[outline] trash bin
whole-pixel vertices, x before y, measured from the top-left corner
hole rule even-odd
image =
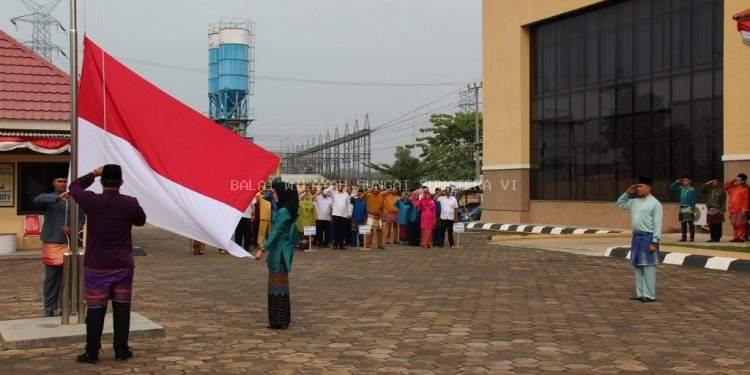
[[[0,233],[0,254],[13,254],[16,250],[16,233]]]

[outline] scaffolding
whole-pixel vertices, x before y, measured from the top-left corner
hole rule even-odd
[[[369,121],[369,115],[366,115],[361,129],[357,118],[355,120],[353,129],[350,129],[349,124],[345,124],[342,135],[337,126],[333,132],[326,131],[324,138],[320,133],[317,138],[302,144],[287,148],[282,155],[282,173],[297,174],[319,174],[331,180],[344,180],[351,185],[364,178],[369,178],[371,171],[369,166],[371,158],[371,131]]]

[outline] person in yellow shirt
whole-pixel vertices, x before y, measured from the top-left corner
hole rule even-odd
[[[379,184],[374,184],[371,190],[365,193],[364,196],[366,201],[368,214],[366,224],[370,226],[371,233],[365,236],[365,248],[371,248],[373,239],[373,231],[377,237],[378,249],[385,249],[383,241],[383,229],[382,225],[384,213],[384,200],[385,196],[381,190]]]
[[[395,204],[400,197],[395,187],[391,186],[382,192],[384,201],[383,205],[384,209],[384,227],[385,244],[392,244],[399,241],[397,231],[398,226],[397,222],[399,210]]]
[[[268,236],[271,225],[271,202],[263,198],[267,191],[265,183],[264,183],[259,191],[256,195],[256,202],[259,206],[259,220],[258,243],[259,245],[263,244]]]

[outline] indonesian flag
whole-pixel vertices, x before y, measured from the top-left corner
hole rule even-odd
[[[743,43],[750,46],[750,9],[747,9],[738,13],[733,16],[737,23],[737,28],[740,33],[741,37],[742,37]]]
[[[83,175],[104,164],[115,163],[122,165],[124,182],[121,191],[138,199],[146,213],[150,224],[228,251],[235,256],[245,257],[250,255],[231,240],[237,224],[256,193],[259,182],[265,180],[276,168],[280,161],[277,156],[222,127],[175,99],[127,68],[101,49],[88,38],[84,38],[84,58],[78,97],[78,174]],[[97,182],[92,190],[101,190],[101,185]]]

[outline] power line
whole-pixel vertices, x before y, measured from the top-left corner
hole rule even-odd
[[[381,131],[381,130],[397,124],[395,122],[407,116],[416,112],[450,96],[458,93],[458,90],[451,90],[451,91],[433,100],[426,104],[420,106],[395,118],[373,128],[373,132]]]
[[[463,82],[430,82],[408,83],[382,82],[369,82],[341,81],[325,80],[290,77],[266,75],[256,75],[256,79],[260,79],[284,82],[303,83],[323,85],[358,86],[381,87],[404,87],[427,86],[452,86],[466,84]],[[138,64],[146,65],[165,69],[178,70],[195,73],[208,74],[208,69],[186,66],[167,64],[145,60],[119,57],[120,60]]]

